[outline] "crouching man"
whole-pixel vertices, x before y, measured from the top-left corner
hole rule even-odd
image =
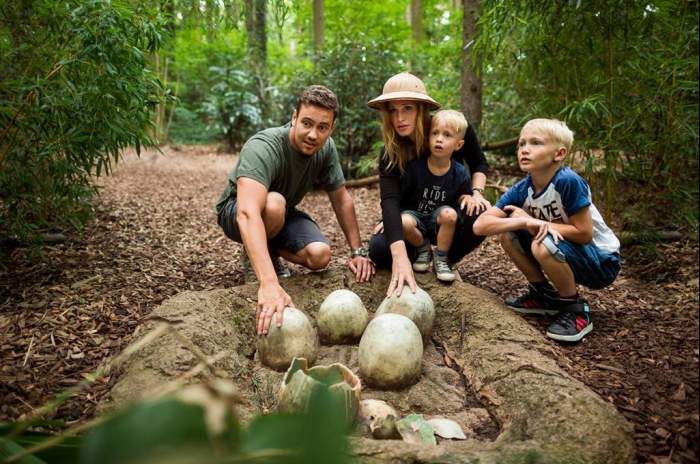
[[[247,280],[256,278],[259,283],[256,317],[258,334],[267,334],[273,315],[277,313],[277,324],[281,325],[284,308],[294,304],[280,284],[279,279],[290,275],[282,259],[316,270],[324,269],[331,260],[330,243],[310,216],[296,208],[308,192],[317,184],[326,190],[336,216],[350,247],[348,265],[360,283],[368,281],[375,272],[374,267],[362,245],[352,198],[347,190],[335,145],[331,137],[338,111],[338,103],[335,94],[324,86],[314,85],[305,89],[299,97],[290,124],[261,131],[249,139],[242,148],[239,160],[229,176],[226,187],[216,206],[219,224],[228,238],[244,245],[245,253],[243,265]]]

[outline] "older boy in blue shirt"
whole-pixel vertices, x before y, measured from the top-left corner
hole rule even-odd
[[[518,148],[518,164],[528,175],[504,194],[495,206],[487,211],[475,222],[474,231],[481,236],[499,234],[500,242],[507,254],[529,282],[529,292],[523,296],[506,298],[506,306],[522,314],[557,314],[555,321],[548,327],[547,336],[559,341],[578,342],[593,329],[589,305],[577,292],[577,283],[597,290],[613,283],[620,269],[619,241],[591,201],[591,191],[587,183],[571,169],[561,166],[573,143],[573,133],[563,122],[551,119],[532,119],[521,129]]]
[[[417,272],[426,272],[429,268],[432,253],[431,243],[437,244],[433,265],[437,278],[442,281],[451,282],[458,277],[448,261],[448,252],[452,243],[459,218],[458,211],[464,210],[468,195],[472,195],[471,178],[464,166],[452,160],[452,154],[463,145],[467,122],[463,114],[453,110],[443,110],[433,115],[429,137],[430,156],[413,159],[408,163],[402,188],[400,204],[404,236],[407,241],[417,248],[417,256],[412,268]]]

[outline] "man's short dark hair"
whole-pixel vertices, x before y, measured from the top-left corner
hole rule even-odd
[[[337,119],[339,105],[336,95],[329,89],[321,85],[313,85],[306,88],[300,95],[297,102],[296,109],[297,115],[299,112],[302,104],[312,105],[324,108],[333,111],[333,119]]]

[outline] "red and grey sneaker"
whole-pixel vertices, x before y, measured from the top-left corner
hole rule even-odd
[[[530,315],[554,315],[559,313],[559,308],[555,307],[554,302],[556,299],[542,292],[538,291],[536,287],[529,283],[528,288],[528,293],[517,297],[506,297],[505,303],[507,307],[521,314]]]
[[[559,300],[561,312],[552,324],[548,328],[546,334],[549,338],[560,341],[571,342],[577,342],[592,331],[593,325],[591,318],[589,305],[585,300],[579,298],[570,303],[565,300]]]

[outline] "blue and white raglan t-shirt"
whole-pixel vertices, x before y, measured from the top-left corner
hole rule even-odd
[[[499,200],[495,206],[503,211],[506,206],[511,205],[521,208],[534,218],[556,223],[570,224],[569,218],[583,208],[588,207],[591,213],[593,225],[593,237],[592,244],[602,252],[611,253],[619,252],[620,242],[613,232],[606,224],[591,199],[591,191],[587,182],[571,169],[567,167],[562,167],[556,173],[545,188],[537,196],[530,175],[523,179],[510,188]]]

